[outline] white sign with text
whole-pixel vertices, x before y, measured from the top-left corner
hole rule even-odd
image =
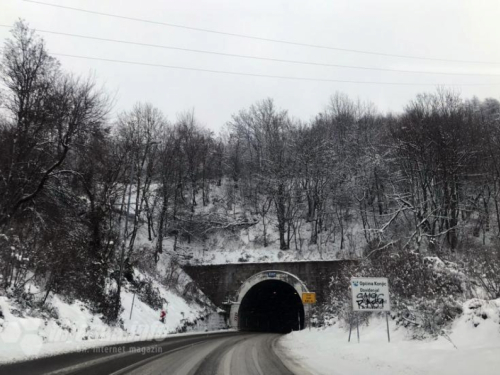
[[[390,311],[389,287],[388,278],[364,278],[352,278],[351,283],[353,307],[353,311]]]

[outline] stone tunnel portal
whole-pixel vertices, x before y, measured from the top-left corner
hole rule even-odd
[[[232,305],[230,317],[232,325],[240,330],[251,331],[289,333],[293,330],[300,330],[304,328],[305,309],[301,297],[303,292],[307,292],[305,284],[294,275],[283,271],[263,271],[250,277],[242,284],[238,293],[238,300]]]

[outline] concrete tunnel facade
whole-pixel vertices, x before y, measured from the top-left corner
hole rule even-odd
[[[299,313],[304,309],[304,316],[308,316],[308,305],[298,305],[297,299],[304,292],[316,292],[318,304],[327,301],[331,279],[345,268],[350,266],[355,261],[347,260],[334,260],[332,261],[312,261],[245,263],[233,263],[209,265],[194,265],[186,264],[181,266],[201,291],[218,307],[229,325],[233,328],[244,330],[263,329],[260,320],[252,321],[250,317],[244,314],[249,314],[247,302],[257,305],[253,312],[254,316],[265,314],[272,316],[280,316],[276,301],[286,302],[282,305],[288,306],[292,305],[292,309],[299,309]],[[266,300],[272,302],[272,306],[266,311],[258,304]],[[296,328],[302,328],[304,323],[302,318],[298,316],[293,322],[298,321]],[[277,292],[278,297],[285,293],[289,298],[284,299],[275,298],[273,292]],[[287,311],[281,310],[282,314],[288,319]]]

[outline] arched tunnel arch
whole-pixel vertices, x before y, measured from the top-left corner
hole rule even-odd
[[[254,285],[245,295],[240,305],[239,312],[239,330],[288,333],[294,330],[299,330],[304,328],[304,308],[300,297],[295,289],[288,283],[278,280],[267,280]]]
[[[251,331],[288,333],[294,330],[304,329],[304,322],[305,312],[301,297],[302,293],[307,291],[305,285],[295,276],[283,271],[265,271],[254,275],[245,281],[238,292],[238,300],[231,309],[232,324],[240,330]]]

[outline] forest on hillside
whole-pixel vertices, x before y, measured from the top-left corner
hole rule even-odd
[[[178,243],[204,242],[212,233],[237,230],[259,223],[261,246],[270,247],[268,232],[277,232],[279,250],[297,253],[304,246],[318,246],[319,252],[335,243],[344,258],[371,258],[385,252],[411,252],[464,259],[494,298],[500,297],[500,102],[496,99],[462,98],[457,92],[444,88],[415,96],[400,113],[382,114],[371,104],[350,98],[339,92],[332,94],[328,106],[312,119],[295,119],[268,97],[234,114],[219,135],[207,130],[193,111],[184,112],[173,122],[151,103],[140,103],[115,117],[110,116],[112,101],[94,77],[78,77],[65,71],[59,62],[49,54],[42,39],[20,21],[1,52],[0,139],[0,293],[22,294],[27,280],[34,280],[43,287],[45,297],[54,292],[84,300],[111,320],[116,319],[120,307],[118,281],[125,276],[122,265],[134,266],[133,259],[141,258],[156,262],[168,244],[174,253]],[[145,228],[154,246],[147,254],[134,245],[139,228]],[[364,241],[353,241],[349,229],[356,227]],[[224,192],[222,201],[212,202],[215,188]],[[200,208],[215,204],[224,209],[208,213]],[[129,201],[132,214],[127,215]]]

